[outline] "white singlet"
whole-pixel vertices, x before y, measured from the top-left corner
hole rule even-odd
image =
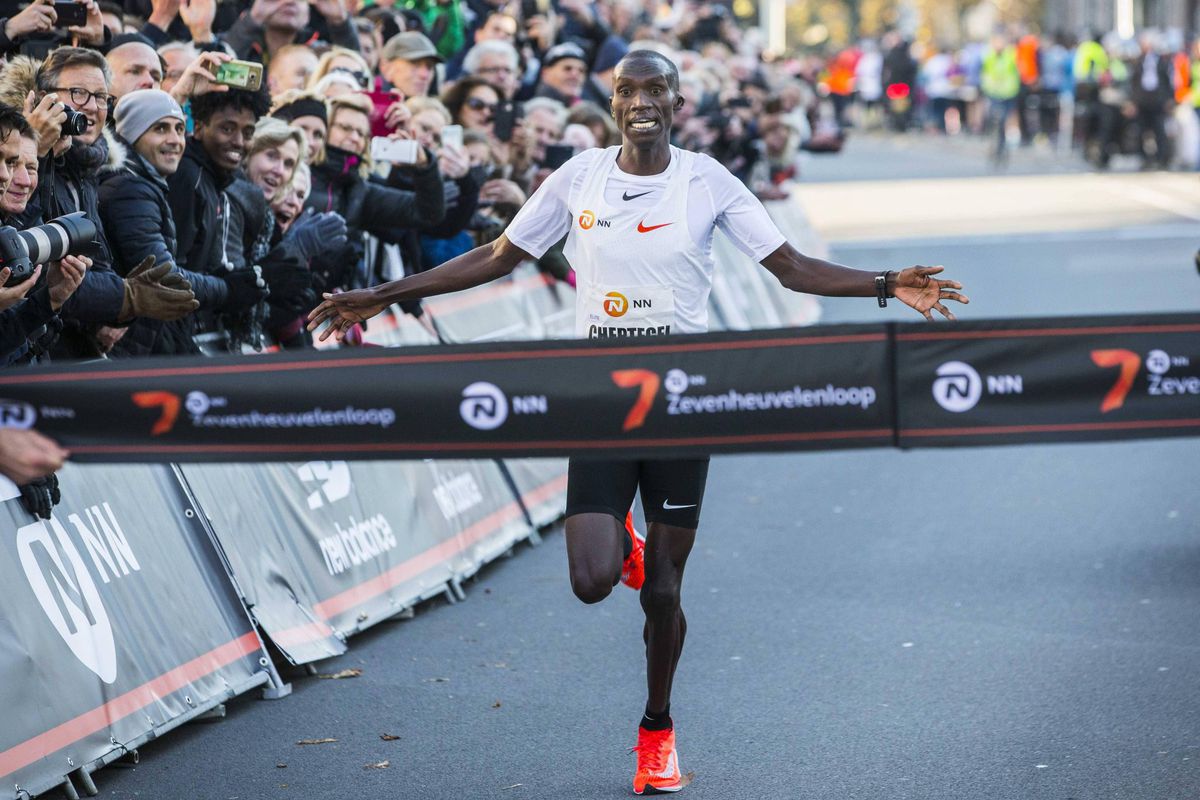
[[[565,255],[577,275],[576,333],[584,337],[639,336],[707,331],[707,306],[712,280],[711,244],[714,227],[720,227],[739,249],[758,263],[786,241],[756,198],[730,172],[708,156],[672,148],[669,167],[659,175],[637,176],[625,173],[615,164],[621,147],[583,151],[549,177],[505,230],[509,241],[538,259],[566,233]]]

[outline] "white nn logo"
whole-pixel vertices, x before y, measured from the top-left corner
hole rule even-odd
[[[959,360],[942,363],[936,370],[937,377],[933,383],[932,391],[935,399],[942,408],[953,413],[960,413],[968,411],[976,406],[982,393],[982,381],[977,371],[968,364]]]
[[[482,381],[471,384],[462,391],[463,399],[460,404],[460,415],[467,424],[479,430],[493,430],[499,427],[506,421],[508,414],[508,402],[504,393],[494,384]]]
[[[0,403],[0,428],[29,429],[34,425],[37,415],[35,409],[29,404],[17,401],[2,399]]]
[[[298,478],[307,483],[320,482],[321,486],[306,497],[309,510],[319,509],[327,503],[331,504],[349,496],[352,486],[348,463],[344,461],[312,461],[301,465],[297,470]]]
[[[52,517],[48,526],[41,521],[21,527],[17,533],[17,547],[21,564],[31,588],[47,616],[75,656],[105,683],[113,683],[117,676],[116,654],[112,627],[94,581],[61,523]]]

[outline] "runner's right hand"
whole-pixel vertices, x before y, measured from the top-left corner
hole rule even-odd
[[[347,333],[354,325],[365,321],[381,312],[387,306],[378,302],[373,289],[360,289],[335,293],[323,293],[324,301],[309,313],[307,330],[313,331],[327,321],[330,323],[328,328],[320,334],[317,341],[324,341],[333,335],[338,342],[342,342]]]

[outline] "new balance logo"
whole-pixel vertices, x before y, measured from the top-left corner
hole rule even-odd
[[[307,496],[307,505],[310,510],[316,510],[330,503],[336,502],[349,496],[352,488],[351,474],[347,462],[341,461],[328,462],[322,461],[312,461],[304,464],[297,468],[298,477],[306,483],[320,483],[320,487]]]

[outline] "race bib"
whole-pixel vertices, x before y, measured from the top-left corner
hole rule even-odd
[[[585,298],[583,327],[586,338],[634,337],[667,335],[672,333],[675,320],[673,288],[666,286],[615,287],[592,285],[587,291]]]

